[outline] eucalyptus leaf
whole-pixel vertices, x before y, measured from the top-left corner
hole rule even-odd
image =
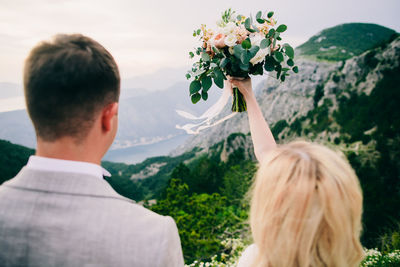
[[[191,58],[195,57],[194,56],[194,53],[193,52],[189,52],[190,59]]]
[[[255,56],[260,49],[260,47],[258,46],[253,46],[249,49],[250,55],[249,54],[250,59],[249,60]]]
[[[207,92],[210,88],[212,84],[212,81],[210,76],[203,76],[203,78],[201,80],[201,84],[203,88],[203,92]]]
[[[285,80],[286,75],[285,77],[285,75],[281,75],[280,78],[283,83]]]
[[[262,11],[258,11],[256,15],[256,18],[259,19],[260,19],[262,15]]]
[[[197,93],[201,88],[201,83],[199,81],[195,80],[191,82],[190,87],[190,93],[191,95]]]
[[[199,28],[196,33],[198,34],[196,35],[200,35],[201,31]]]
[[[261,24],[265,23],[265,20],[263,19],[257,18],[259,19],[256,19],[257,22]]]
[[[248,71],[250,66],[249,63],[245,64],[242,64],[242,62],[239,66],[241,70],[246,71]]]
[[[274,58],[279,62],[280,62],[284,61],[284,57],[282,53],[278,51],[275,51],[274,54]]]
[[[202,99],[205,101],[208,99],[208,93],[207,92],[203,90],[201,94]]]
[[[274,36],[275,32],[275,29],[271,28],[273,29],[270,29],[268,33],[268,37],[270,37]]]
[[[201,54],[201,59],[202,57],[203,61],[208,62],[210,61],[210,57],[209,54],[208,54],[204,52]]]
[[[215,68],[213,71],[214,75],[214,82],[219,88],[223,88],[224,84],[223,85],[224,80],[224,76],[222,72],[219,68]]]
[[[240,59],[242,63],[246,65],[247,64],[248,64],[251,58],[250,53],[250,52],[246,50],[245,49],[241,55]]]
[[[238,45],[234,46],[234,56],[238,58],[239,59],[240,59],[242,54],[245,50],[243,49],[242,45]]]
[[[190,79],[191,77],[191,75],[189,73],[185,75],[187,79]]]
[[[245,27],[246,29],[250,28],[251,23],[250,18],[247,18],[245,21]]]
[[[275,66],[276,62],[273,58],[274,57],[268,56],[267,56],[265,60],[264,69],[267,71],[273,71]]]
[[[263,39],[260,43],[260,48],[263,49],[267,48],[271,43],[270,39]]]
[[[294,62],[290,57],[287,61],[287,65],[292,67],[294,64]]]
[[[246,39],[241,43],[243,44],[241,44],[244,49],[250,49],[252,47],[251,42],[247,39]]]
[[[201,95],[198,93],[196,93],[192,95],[191,98],[192,103],[195,104],[201,99]]]
[[[298,73],[298,68],[299,67],[295,66],[292,68],[293,72]]]
[[[271,18],[274,14],[273,10],[272,12],[271,10],[267,15],[268,18]]]
[[[285,54],[291,59],[295,58],[294,57],[294,50],[290,45],[286,44],[285,45]]]
[[[229,58],[223,58],[220,62],[220,68],[224,68],[229,62],[230,61]]]
[[[282,24],[281,25],[280,24],[276,30],[278,32],[282,32],[286,31],[287,27],[286,25]]]

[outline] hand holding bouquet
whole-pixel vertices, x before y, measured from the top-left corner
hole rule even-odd
[[[269,72],[276,71],[276,78],[284,82],[290,71],[298,73],[298,67],[294,65],[294,50],[290,45],[286,43],[282,45],[279,43],[282,39],[280,35],[287,29],[286,25],[282,24],[276,27],[276,20],[273,18],[274,12],[263,13],[259,11],[254,22],[252,17],[247,17],[240,15],[236,15],[234,11],[228,9],[222,14],[222,18],[217,24],[219,29],[215,30],[209,29],[203,24],[200,29],[194,31],[193,36],[198,37],[202,43],[201,47],[196,48],[194,52],[188,53],[192,59],[197,55],[199,59],[193,65],[192,69],[186,75],[187,79],[193,79],[190,85],[190,91],[191,99],[194,104],[198,102],[201,98],[206,101],[208,97],[208,91],[214,82],[218,87],[223,88],[227,75],[239,78],[246,78],[250,75],[263,75],[264,70]],[[242,112],[247,110],[246,103],[243,96],[237,88],[233,88],[233,97],[232,112]]]

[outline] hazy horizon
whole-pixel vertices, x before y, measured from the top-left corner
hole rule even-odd
[[[395,0],[385,0],[385,5],[375,1],[346,1],[342,0],[334,1],[303,0],[294,3],[287,0],[277,3],[258,0],[244,2],[237,0],[216,2],[209,0],[202,1],[200,5],[193,7],[193,2],[185,1],[136,1],[116,0],[111,3],[107,1],[89,1],[66,0],[60,1],[42,0],[34,1],[20,0],[10,1],[0,0],[0,58],[0,82],[22,83],[22,63],[32,47],[40,41],[48,39],[56,33],[68,33],[79,32],[94,38],[106,47],[115,57],[120,69],[123,80],[152,73],[164,68],[182,68],[191,64],[187,54],[197,43],[190,33],[204,23],[213,28],[221,12],[230,7],[239,13],[247,15],[262,10],[274,10],[279,23],[288,24],[288,29],[283,37],[285,41],[297,46],[306,41],[313,35],[326,28],[335,26],[342,23],[357,22],[374,23],[400,31],[400,23],[395,12],[400,9],[400,2]]]

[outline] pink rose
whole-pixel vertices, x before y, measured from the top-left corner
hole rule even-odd
[[[224,41],[225,39],[225,35],[223,33],[219,33],[219,34],[215,36],[214,41],[214,46],[219,49],[220,49],[226,46]]]

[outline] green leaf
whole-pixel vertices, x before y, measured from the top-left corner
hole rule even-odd
[[[202,90],[201,96],[204,101],[206,101],[208,98],[208,93],[206,91]]]
[[[245,21],[245,26],[246,30],[252,33],[256,32],[256,30],[252,29],[251,26],[251,19],[249,18],[248,17]]]
[[[294,62],[290,57],[287,61],[287,65],[289,66],[293,66],[294,64]]]
[[[268,33],[268,37],[270,37],[274,36],[275,32],[275,29],[271,28],[273,29],[270,29]]]
[[[191,75],[189,73],[185,75],[187,79],[190,79],[191,77]]]
[[[224,76],[222,72],[219,68],[215,68],[213,72],[214,74],[214,82],[219,88],[223,88],[224,86]]]
[[[267,15],[268,18],[271,18],[274,14],[273,10],[272,12],[271,10]]]
[[[298,68],[299,67],[295,66],[292,68],[293,72],[298,73]]]
[[[200,35],[201,31],[199,28],[196,33],[198,34],[196,35]]]
[[[203,52],[201,55],[201,58],[204,60],[202,61],[209,62],[210,61],[210,57],[207,53]]]
[[[220,68],[224,68],[229,62],[230,60],[227,58],[223,58],[220,62]]]
[[[270,39],[263,39],[260,43],[260,48],[263,49],[267,48],[271,43]]]
[[[236,19],[239,21],[241,20],[242,16],[243,15],[238,15]]]
[[[198,93],[196,93],[192,95],[191,98],[192,103],[195,104],[201,99],[201,95]]]
[[[258,11],[256,15],[256,18],[259,19],[260,19],[262,15],[262,11]]]
[[[269,56],[267,56],[265,60],[264,70],[265,69],[267,71],[273,71],[275,66],[276,62],[273,57]]]
[[[245,21],[245,26],[246,30],[248,28],[250,28],[251,24],[250,18],[247,18]]]
[[[279,35],[276,39],[279,41],[283,40],[282,39]]]
[[[283,83],[285,80],[286,75],[285,77],[285,75],[281,75],[280,78]]]
[[[278,80],[281,74],[282,68],[282,66],[281,65],[277,65],[276,64],[275,69],[277,73],[277,78]]]
[[[234,53],[235,57],[238,57],[236,58],[240,59],[242,54],[245,50],[243,49],[242,45],[235,45],[234,48]]]
[[[246,65],[247,64],[248,64],[251,58],[250,53],[250,52],[246,50],[245,49],[241,55],[240,59],[242,63]]]
[[[286,72],[287,71],[291,69],[289,68],[282,68],[282,71]]]
[[[242,44],[241,44],[244,49],[250,49],[252,47],[251,42],[247,39],[243,41]]]
[[[239,65],[240,69],[244,71],[248,71],[250,66],[249,63],[245,64],[240,63]]]
[[[201,80],[201,84],[203,88],[203,91],[206,91],[204,92],[208,91],[212,84],[212,81],[210,76],[203,76],[203,78]]]
[[[277,51],[275,51],[274,54],[274,58],[279,62],[280,62],[284,61],[284,57],[282,53]]]
[[[290,45],[286,44],[285,44],[284,49],[285,47],[285,54],[291,59],[295,58],[294,57],[294,50]]]
[[[189,52],[190,59],[191,58],[195,57],[194,56],[194,53],[193,52]]]
[[[249,60],[255,56],[260,49],[261,48],[257,46],[253,46],[249,49],[250,55],[249,54],[250,59]]]
[[[191,95],[197,92],[201,89],[201,83],[199,81],[195,80],[191,82],[190,87],[190,93]]]
[[[260,19],[256,19],[257,22],[261,24],[265,23],[265,21],[266,20],[262,19],[258,18]]]
[[[281,25],[280,24],[276,30],[278,32],[282,32],[286,31],[287,27],[286,25],[282,24]]]

